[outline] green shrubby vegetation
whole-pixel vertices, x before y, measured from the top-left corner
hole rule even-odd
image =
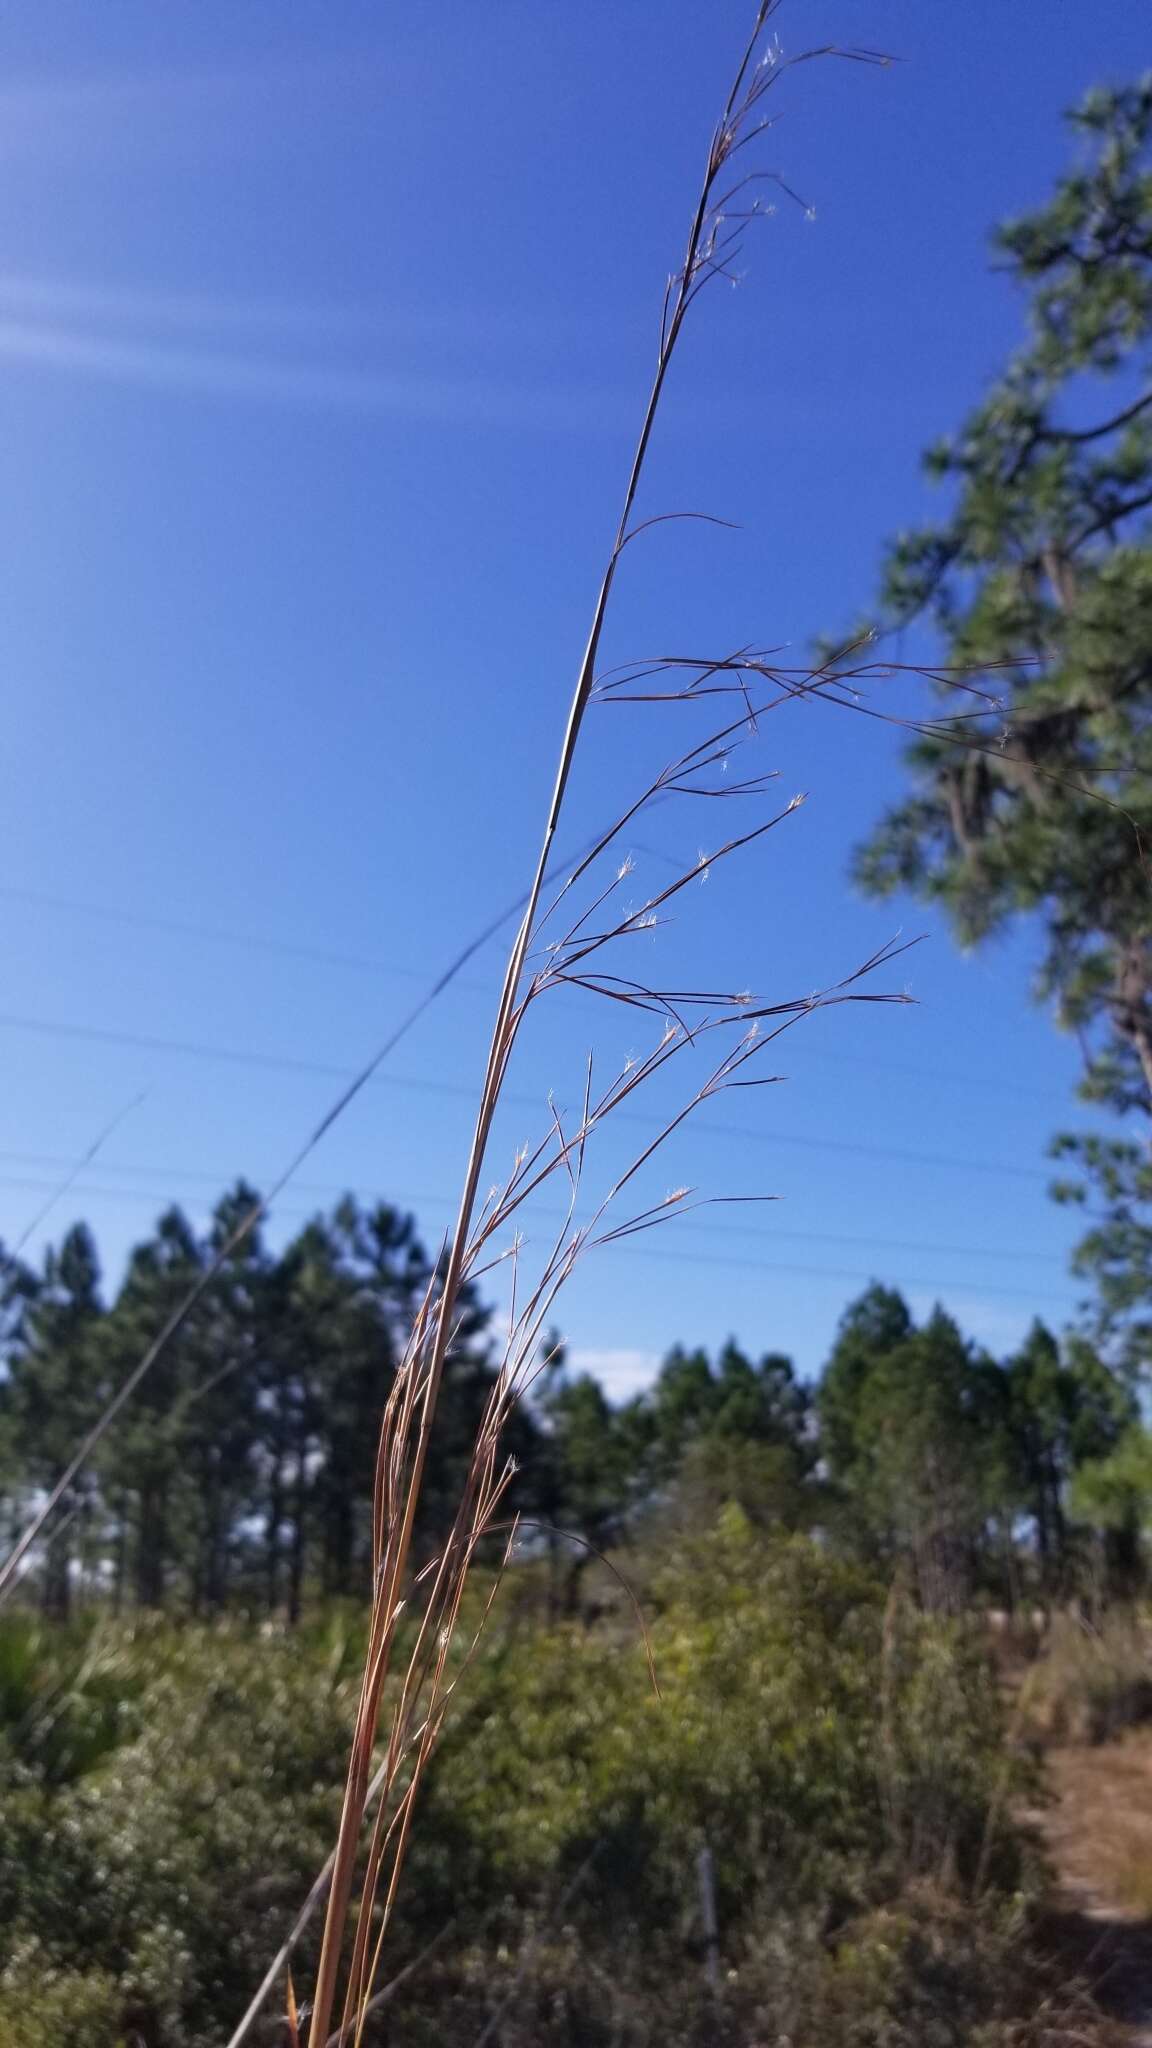
[[[969,1624],[931,1617],[807,1537],[765,1537],[733,1506],[652,1573],[650,1630],[658,1696],[636,1626],[612,1580],[597,1622],[547,1624],[547,1574],[530,1558],[514,1567],[423,1797],[413,1862],[388,1954],[397,1969],[446,1927],[438,1948],[403,1993],[405,2038],[472,2042],[501,2001],[512,1998],[497,2039],[583,2042],[742,2039],[753,2010],[797,2040],[913,2041],[906,2011],[917,2011],[942,2043],[966,2039],[947,2009],[947,1927],[964,1899],[975,1914],[964,1952],[988,1939],[990,1982],[969,1992],[992,2013],[1004,1987],[990,1961],[1005,1914],[1021,1913],[1027,1864],[1010,1829],[985,1853],[1004,1768],[1000,1709],[990,1664]],[[180,2048],[218,2043],[241,2011],[329,1848],[355,1693],[357,1642],[349,1628],[262,1632],[247,1625],[98,1622],[63,1635],[15,1617],[0,1629],[8,1681],[2,1805],[0,1984],[30,2048],[74,2040],[102,2048],[129,2037]],[[707,1989],[697,1859],[706,1845],[713,1859],[722,1969],[719,1995]]]
[[[646,1393],[618,1407],[566,1366],[559,1339],[517,1429],[524,1531],[473,1660],[457,1667],[458,1695],[421,1796],[409,1865],[385,1949],[384,1975],[424,1958],[372,2023],[378,2039],[499,2044],[795,2043],[1007,2046],[1048,1990],[1029,1932],[1040,1877],[1012,1814],[1032,1784],[1023,1746],[1008,1738],[984,1609],[1081,1599],[1098,1613],[1140,1566],[1146,1465],[1131,1392],[1088,1344],[1035,1327],[1017,1356],[994,1361],[939,1310],[918,1327],[898,1292],[874,1285],[847,1309],[821,1381],[806,1389],[782,1355],[676,1348]],[[410,1221],[345,1205],[276,1259],[257,1242],[184,1331],[165,1398],[109,1444],[73,1506],[63,1556],[48,1542],[0,1622],[0,2003],[22,2048],[222,2048],[331,1848],[363,1660],[371,1424],[425,1259]],[[9,1429],[10,1511],[17,1517],[58,1456],[50,1393],[82,1370],[117,1371],[141,1336],[136,1290],[194,1242],[169,1214],[106,1307],[89,1245],[74,1230],[37,1274],[11,1279],[2,1415]],[[1047,1726],[1078,1734],[1144,1710],[1145,1641],[1134,1628],[1107,1670],[1091,1648],[1055,1657]],[[473,1302],[444,1388],[443,1431],[419,1540],[430,1555],[490,1368],[482,1305]],[[213,1354],[234,1391],[230,1427],[216,1445],[180,1390],[212,1383]],[[499,1559],[483,1558],[458,1643],[469,1643]],[[701,1900],[701,1852],[709,1856],[720,1941],[709,1951]],[[299,1942],[297,1980],[312,1981],[318,1921]],[[285,2039],[273,2002],[255,2037],[271,2048]],[[298,1305],[305,1268],[316,1322]]]
[[[25,1711],[11,1721],[3,1771],[5,1967],[26,1975],[33,1952],[61,1988],[71,1975],[111,1977],[120,1989],[121,2011],[139,2007],[160,2040],[207,2039],[239,1998],[240,2007],[327,1851],[355,1687],[355,1668],[342,1642],[292,1645],[236,1628],[178,1630],[147,1622],[128,1628],[111,1623],[30,1640],[24,1624],[8,1621],[1,1637],[5,1651],[16,1636],[28,1678]]]
[[[560,1340],[518,1425],[523,1533],[422,1792],[409,1866],[385,1950],[384,1975],[425,1957],[372,2026],[415,2042],[602,2045],[778,2040],[816,2044],[1009,2043],[1047,1989],[1028,1931],[1040,1880],[1012,1816],[1032,1769],[1007,1733],[982,1608],[1130,1591],[1147,1505],[1132,1395],[1091,1347],[1035,1328],[1017,1356],[996,1362],[939,1310],[918,1327],[898,1292],[875,1285],[847,1309],[822,1379],[805,1389],[781,1355],[676,1348],[646,1393],[618,1407],[566,1366]],[[410,1221],[345,1205],[276,1259],[257,1241],[185,1328],[165,1396],[108,1445],[73,1506],[64,1552],[41,1549],[0,1625],[0,2005],[21,2048],[221,2048],[331,1849],[361,1669],[372,1417],[426,1263]],[[106,1307],[89,1242],[74,1230],[37,1274],[10,1279],[4,1416],[13,1518],[58,1456],[51,1391],[119,1370],[142,1335],[137,1291],[196,1243],[170,1213]],[[420,1544],[430,1554],[490,1367],[482,1306],[473,1302],[450,1371]],[[1115,1709],[1120,1681],[1087,1652],[1082,1675],[1062,1651],[1063,1703],[1047,1720],[1078,1734]],[[232,1388],[230,1426],[218,1442],[183,1393],[213,1382],[212,1356]],[[1138,1709],[1144,1640],[1132,1634],[1124,1661],[1125,1717]],[[700,1854],[709,1855],[720,1944],[707,1949]],[[477,1621],[499,1556],[492,1550],[469,1597]],[[295,1959],[302,1987],[315,1971],[316,1922]],[[274,2000],[255,2038],[281,2048]]]

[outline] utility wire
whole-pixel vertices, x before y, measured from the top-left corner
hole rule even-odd
[[[403,1090],[473,1099],[475,1091],[471,1084],[411,1075],[377,1074],[383,1054],[361,1075],[337,1064],[96,1027],[0,1013],[0,1028],[238,1065],[356,1082],[356,1090],[377,1077],[386,1086]],[[695,1126],[698,1131],[761,1143],[800,1147],[807,1150],[874,1158],[953,1172],[984,1172],[1006,1177],[1048,1183],[1050,1172],[1008,1161],[967,1158],[856,1141],[822,1139],[807,1133],[756,1130],[742,1125],[699,1119]],[[388,1043],[391,1050],[447,984],[442,976],[434,991],[422,999]],[[526,1091],[505,1090],[502,1101],[539,1110],[541,1098]],[[618,1119],[654,1128],[663,1120],[637,1111],[619,1110]]]
[[[783,1262],[754,1256],[736,1257],[684,1250],[664,1251],[637,1244],[628,1246],[623,1255],[773,1274],[866,1282],[876,1279],[876,1272]],[[906,1286],[997,1295],[1035,1301],[1040,1293],[1046,1299],[1074,1300],[1068,1290],[1058,1295],[1044,1282],[1029,1288],[1014,1288],[963,1280],[914,1277],[904,1282]],[[799,1243],[828,1242],[881,1250],[901,1248],[899,1241],[814,1236],[804,1232],[781,1232],[777,1235]],[[80,1190],[86,1194],[151,1206],[159,1199],[152,1191],[93,1187]],[[755,1237],[768,1244],[773,1235],[744,1227],[712,1226],[717,1235]],[[902,1248],[915,1253],[951,1254],[953,1247],[909,1243]],[[302,1209],[276,1210],[283,1219],[303,1222],[311,1219],[315,1211]],[[425,1207],[453,1208],[450,1197],[418,1197]],[[1017,1255],[967,1248],[964,1257],[1013,1257]],[[1029,1258],[1061,1266],[1066,1263],[1056,1255],[1024,1254]],[[560,1216],[561,1210],[541,1207],[533,1212],[542,1218]],[[273,1204],[271,1195],[263,1200],[263,1213],[267,1214]],[[707,1225],[688,1226],[685,1220],[685,1228],[708,1229]],[[0,1176],[0,1186],[13,1184]]]
[[[1039,1263],[1067,1267],[1063,1254],[982,1246],[781,1228],[769,1230],[740,1224],[691,1222],[686,1228],[726,1238],[737,1236],[768,1243],[784,1241],[805,1244],[822,1244],[1016,1263]],[[85,1196],[124,1200],[160,1206],[172,1198],[169,1190],[182,1182],[202,1181],[221,1193],[238,1176],[195,1169],[178,1170],[155,1167],[120,1165],[106,1160],[103,1170],[117,1173],[158,1176],[166,1184],[160,1189],[121,1187],[85,1183],[76,1191]],[[396,1198],[347,1182],[313,1183],[295,1182],[296,1192],[334,1201],[349,1193],[363,1201],[383,1201],[398,1207]],[[443,1194],[405,1193],[402,1206],[417,1212],[423,1208],[451,1206],[451,1198]],[[49,1181],[0,1173],[0,1186],[32,1191],[53,1187]],[[0,1160],[47,1165],[59,1163],[52,1156],[0,1153]],[[310,1220],[315,1210],[277,1208],[278,1217],[293,1220]],[[532,1214],[557,1219],[564,1210],[534,1203]],[[197,1195],[184,1200],[202,1200]]]
[[[273,1181],[268,1193],[255,1201],[218,1246],[202,1272],[109,1401],[13,1545],[0,1568],[0,1601],[11,1591],[24,1558],[118,1414],[236,1250],[265,1215],[297,1171],[374,1076],[390,1054],[473,957],[513,917],[521,914],[530,898],[522,896],[499,912],[454,956],[359,1071],[353,1075]],[[601,842],[600,833],[588,845],[550,864],[553,868],[577,862]]]
[[[41,1227],[58,1204],[75,1185],[86,1167],[91,1164],[128,1114],[144,1100],[143,1091],[117,1112],[101,1130],[78,1160],[70,1161],[65,1159],[49,1162],[65,1168],[64,1176],[55,1183],[29,1182],[23,1184],[30,1190],[36,1188],[47,1191],[47,1199],[42,1202],[0,1259],[0,1282],[12,1270],[28,1242]]]
[[[425,965],[335,950],[299,941],[278,939],[170,917],[126,907],[104,905],[0,883],[0,900],[18,903],[40,910],[47,910],[150,930],[187,940],[229,946],[379,975],[427,982],[432,971]],[[663,850],[632,840],[633,850],[678,871],[684,863]],[[489,994],[489,983],[464,979],[456,985]],[[487,931],[487,939],[494,937],[498,926]]]
[[[204,943],[219,944],[389,977],[424,982],[430,973],[426,967],[389,956],[387,960],[174,919],[122,907],[105,906],[0,883],[0,900],[151,930]],[[884,1071],[912,1078],[989,1089],[1036,1100],[1049,1100],[1051,1090],[995,1074],[940,1068],[858,1054],[821,1051],[808,1055],[820,1063],[867,1067],[870,1072]],[[662,850],[634,841],[634,850],[673,868],[682,864]],[[456,982],[458,989],[490,995],[490,983],[461,976]]]

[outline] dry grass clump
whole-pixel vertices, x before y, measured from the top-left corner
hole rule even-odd
[[[1146,1731],[1132,1730],[1105,1744],[1084,1744],[1053,1750],[1048,1757],[1049,1802],[1036,1818],[1055,1881],[1043,1930],[1046,1946],[1063,1973],[1075,1971],[1104,2010],[1126,2024],[1119,2038],[1130,2043],[1147,2040],[1152,1979],[1152,1739]]]
[[[1141,1919],[1152,1920],[1152,1842],[1149,1838],[1147,1815],[1145,1816],[1139,1841],[1129,1841],[1121,1845],[1115,1859],[1115,1881],[1117,1902],[1125,1909]]]
[[[1053,1752],[1047,1761],[1053,1801],[1043,1816],[1043,1830],[1049,1855],[1060,1870],[1068,1893],[1089,1905],[1112,1904],[1136,1915],[1152,1917],[1152,1739],[1146,1731],[1129,1731],[1123,1738],[1104,1747],[1072,1747]]]
[[[1101,1743],[1152,1719],[1152,1634],[1142,1616],[1132,1610],[1115,1610],[1094,1624],[1066,1615],[1055,1617],[1042,1653],[1027,1677],[1026,1724],[1034,1737],[1049,1743]]]

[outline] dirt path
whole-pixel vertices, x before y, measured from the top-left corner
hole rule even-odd
[[[1048,1760],[1053,1801],[1034,1817],[1059,1879],[1051,1927],[1056,1941],[1091,1986],[1101,2007],[1127,2026],[1131,2048],[1152,2048],[1152,1733],[1142,1731],[1105,1745],[1054,1750]]]

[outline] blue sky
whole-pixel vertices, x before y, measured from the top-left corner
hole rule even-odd
[[[679,250],[708,132],[749,10],[733,1],[387,9],[355,0],[334,7],[43,0],[0,24],[0,492],[3,813],[0,1235],[11,1241],[109,1118],[146,1091],[46,1226],[90,1216],[111,1274],[168,1196],[198,1215],[236,1173],[266,1181],[440,963],[521,888],[649,373],[662,283]],[[989,224],[1042,199],[1068,153],[1059,111],[1093,81],[1132,74],[1147,60],[1146,16],[1126,0],[1058,10],[1045,0],[927,6],[908,0],[797,0],[778,17],[785,53],[822,40],[868,42],[903,60],[887,71],[808,66],[782,88],[769,162],[815,207],[813,221],[787,205],[757,234],[741,289],[704,300],[669,390],[642,510],[704,507],[740,528],[666,527],[632,550],[605,659],[681,646],[806,643],[867,605],[884,537],[931,510],[918,451],[970,407],[1019,335],[1021,308],[986,253]],[[845,1301],[874,1274],[903,1286],[920,1311],[940,1297],[975,1335],[1002,1350],[1037,1311],[1060,1322],[1077,1300],[1064,1263],[1075,1223],[1046,1199],[1045,1142],[1069,1118],[1076,1054],[1027,1002],[1034,933],[965,960],[922,908],[862,903],[845,880],[850,847],[899,787],[895,734],[809,706],[764,732],[760,759],[806,807],[661,938],[663,961],[788,997],[834,981],[900,928],[927,939],[890,977],[917,1006],[821,1016],[787,1041],[787,1083],[708,1114],[667,1159],[666,1181],[782,1196],[771,1208],[688,1217],[678,1237],[601,1256],[575,1282],[562,1317],[576,1354],[623,1392],[674,1338],[786,1348],[815,1370]],[[490,946],[314,1157],[277,1212],[281,1234],[346,1185],[411,1206],[434,1239],[453,1205],[500,954]],[[571,1100],[585,1044],[612,1049],[618,1027],[576,1007],[543,1019],[525,1047],[501,1144],[537,1129],[548,1087]],[[567,837],[577,843],[663,738],[606,717],[590,725]],[[699,845],[699,822],[666,808],[637,833],[643,880]]]

